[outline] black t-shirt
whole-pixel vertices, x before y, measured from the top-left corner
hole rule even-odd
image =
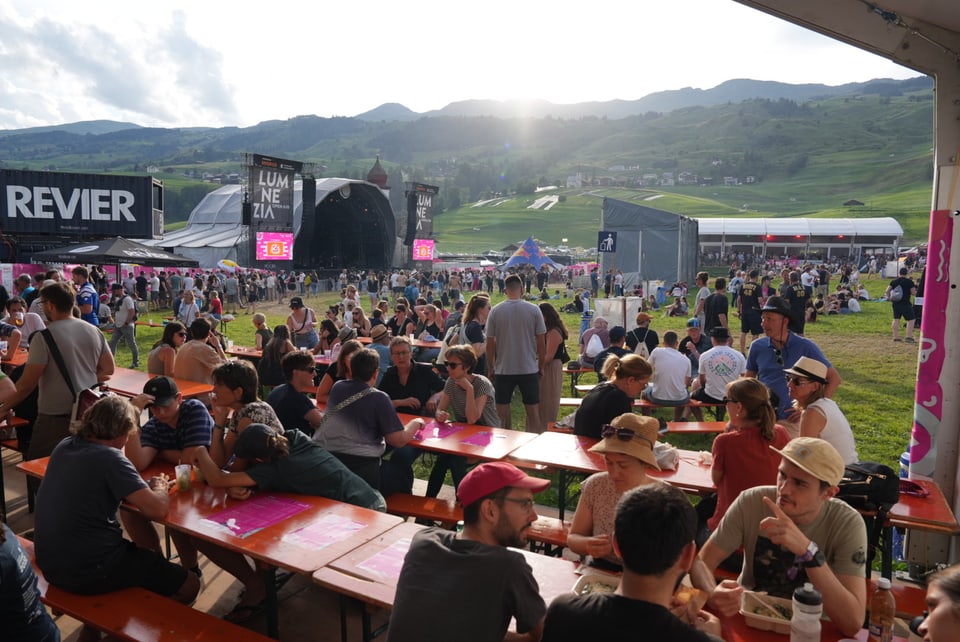
[[[587,394],[575,415],[574,434],[600,439],[602,427],[618,416],[632,411],[632,399],[613,384],[606,382],[596,386]]]
[[[721,325],[720,315],[724,315],[729,323],[729,304],[726,294],[719,292],[715,292],[706,298],[704,305],[704,321],[703,334],[709,335],[712,329]]]
[[[741,314],[746,314],[750,312],[760,312],[761,308],[759,301],[761,292],[759,284],[753,281],[744,283],[739,294]]]
[[[427,416],[426,403],[430,396],[443,390],[444,382],[436,373],[430,365],[414,362],[409,376],[406,385],[401,384],[398,371],[395,365],[387,369],[377,387],[388,395],[391,400],[402,399],[412,397],[418,399],[421,404],[419,409],[407,406],[396,407],[397,413],[404,413]]]
[[[626,344],[631,352],[635,351],[640,339],[646,343],[649,354],[659,345],[660,341],[657,332],[649,328],[643,328],[637,327],[626,334]]]
[[[285,431],[296,429],[307,435],[313,435],[313,429],[309,422],[305,419],[305,415],[316,407],[315,403],[306,395],[298,391],[289,384],[285,383],[274,388],[268,396],[266,401],[274,410]]]
[[[903,276],[891,281],[890,286],[891,290],[895,288],[899,285],[901,287],[903,294],[901,301],[897,302],[891,302],[895,305],[901,304],[905,305],[910,303],[910,298],[912,291],[916,286],[912,280],[905,276]]]
[[[584,595],[564,594],[553,600],[546,614],[542,642],[581,642],[585,640],[623,641],[646,640],[661,642],[715,642],[720,639],[692,627],[679,619],[663,606],[610,593],[592,593]]]
[[[400,336],[407,335],[414,331],[415,326],[412,320],[407,316],[402,323],[399,323],[395,316],[390,318],[390,319],[386,324],[393,336]]]

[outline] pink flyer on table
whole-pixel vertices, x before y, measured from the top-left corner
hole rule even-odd
[[[504,435],[494,433],[490,431],[480,431],[461,441],[465,444],[473,445],[483,447],[489,446],[495,439],[507,439]]]
[[[210,521],[224,527],[232,534],[240,538],[245,538],[260,530],[267,528],[307,509],[310,505],[291,499],[265,495],[261,495],[210,516],[204,521]]]
[[[367,559],[357,564],[357,568],[363,569],[382,576],[395,579],[399,578],[400,573],[405,556],[411,544],[411,538],[405,538],[395,542],[390,546]]]
[[[444,423],[440,423],[436,421],[430,421],[423,426],[416,434],[416,438],[421,440],[438,439],[442,439],[463,430],[463,425]]]
[[[315,550],[324,548],[330,545],[347,539],[354,533],[365,528],[364,524],[339,515],[330,514],[323,517],[298,530],[283,536],[282,541],[304,546]]]

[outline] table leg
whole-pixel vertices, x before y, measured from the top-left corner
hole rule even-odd
[[[565,469],[560,468],[558,482],[558,511],[559,519],[562,523],[564,520],[568,486],[569,482],[567,478],[567,473]]]
[[[350,598],[344,594],[340,594],[339,598],[340,614],[341,642],[348,642],[347,631],[347,605],[350,600]]]
[[[268,636],[275,639],[279,639],[278,593],[276,583],[276,567],[264,564],[262,564],[261,569],[266,590],[266,609],[267,631]]]
[[[883,529],[881,539],[881,576],[891,580],[892,581],[893,575],[892,566],[893,560],[892,547],[892,542],[893,526],[886,525]]]
[[[576,390],[576,386],[578,383],[580,372],[571,372],[571,396],[578,397],[579,395],[578,391]]]

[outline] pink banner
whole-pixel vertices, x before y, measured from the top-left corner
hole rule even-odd
[[[946,356],[944,338],[946,329],[943,322],[950,288],[949,275],[951,241],[953,233],[953,218],[949,210],[938,210],[931,213],[928,252],[924,283],[921,329],[921,337],[910,456],[910,476],[932,478],[935,472],[937,439],[942,419],[943,392],[940,381]]]

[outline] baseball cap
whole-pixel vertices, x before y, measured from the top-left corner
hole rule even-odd
[[[625,328],[621,326],[613,326],[609,331],[609,337],[611,342],[616,342],[621,340],[625,337],[626,333]]]
[[[686,324],[687,329],[688,328],[697,328],[702,327],[698,318],[689,318]]]
[[[289,308],[303,308],[304,306],[303,301],[301,297],[297,296],[290,299]]]
[[[845,466],[843,460],[835,448],[828,442],[821,439],[809,437],[799,437],[792,440],[782,449],[778,450],[772,446],[769,447],[777,452],[784,458],[816,478],[833,486],[838,485],[844,474]]]
[[[531,477],[513,465],[505,462],[487,462],[479,465],[467,474],[460,483],[457,493],[463,506],[468,506],[503,488],[512,487],[529,489],[535,492],[543,492],[550,484],[550,480]]]
[[[660,470],[654,451],[654,446],[657,442],[659,427],[659,421],[654,417],[641,416],[631,413],[625,413],[613,419],[609,425],[614,428],[623,428],[633,432],[632,436],[628,432],[612,434],[604,438],[589,449],[591,452],[604,453],[620,453],[634,458],[655,469]]]
[[[172,378],[164,376],[157,376],[147,381],[143,389],[143,393],[154,397],[153,405],[164,407],[169,405],[175,401],[179,391],[176,383]]]
[[[826,383],[828,369],[825,364],[809,357],[803,356],[790,368],[783,371],[786,373],[793,374],[813,380],[822,383]]]
[[[275,449],[271,442],[272,437],[277,437],[279,433],[266,425],[261,423],[252,423],[240,432],[234,445],[234,453],[237,457],[245,459],[270,459]]]
[[[639,312],[636,319],[638,325],[642,325],[648,323],[652,320],[652,317],[648,314],[644,312]]]

